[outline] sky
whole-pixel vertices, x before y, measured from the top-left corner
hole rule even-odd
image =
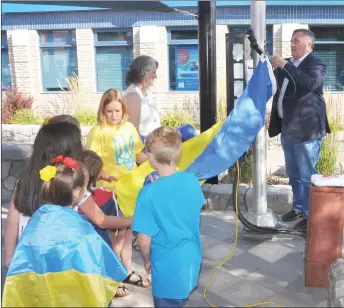
[[[96,8],[76,7],[70,6],[46,5],[26,4],[16,4],[4,3],[1,5],[2,9],[2,13],[23,12],[29,12],[52,11],[64,11],[77,10],[98,9]],[[267,1],[267,5],[271,4],[278,5],[344,5],[344,1],[314,1],[310,0],[298,1],[285,1],[271,0]],[[175,7],[186,6],[197,6],[197,1],[162,1],[164,4]],[[237,1],[217,1],[217,6],[240,5],[250,5],[251,1]]]

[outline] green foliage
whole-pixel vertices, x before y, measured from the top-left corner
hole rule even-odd
[[[250,185],[252,184],[252,167],[253,159],[252,152],[253,151],[249,150],[246,156],[246,160],[240,165],[240,183],[244,183]],[[237,170],[236,163],[229,169],[228,170],[228,174],[229,182],[232,183],[234,182],[234,178],[235,178],[237,174]]]
[[[43,124],[43,119],[40,117],[36,116],[32,110],[27,108],[23,109],[20,109],[16,111],[11,119],[10,118],[9,124],[32,124],[30,125],[39,124]]]
[[[340,103],[333,102],[331,92],[326,91],[324,96],[326,103],[328,120],[331,131],[331,134],[329,134],[324,138],[322,143],[320,155],[316,167],[318,173],[323,175],[328,176],[338,173],[338,154],[340,151],[340,142],[338,134],[341,129],[341,120]],[[341,101],[340,99],[337,101]]]
[[[93,126],[97,124],[97,116],[92,110],[86,109],[81,109],[74,114],[74,116],[80,123],[80,125],[89,126]]]
[[[181,126],[183,124],[190,124],[194,126],[195,126],[195,124],[192,115],[183,110],[173,110],[173,111],[165,113],[162,118],[161,121],[161,125],[173,128],[177,128]]]

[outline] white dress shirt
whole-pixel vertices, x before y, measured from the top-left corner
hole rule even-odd
[[[287,77],[285,77],[281,88],[280,93],[278,100],[277,105],[278,114],[280,118],[283,118],[283,109],[282,104],[285,92],[287,88],[289,81],[288,77],[291,77],[289,76]],[[291,64],[292,62],[295,67],[298,67],[303,60],[307,57],[309,53],[298,59],[295,59],[293,56],[290,60]]]

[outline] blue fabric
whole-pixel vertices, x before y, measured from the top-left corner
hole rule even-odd
[[[81,212],[80,214],[83,219],[91,223],[95,230],[104,240],[110,247],[112,250],[112,244],[110,236],[109,231],[108,229],[102,229],[98,227],[98,226],[88,219],[86,215],[85,215]],[[110,198],[108,202],[107,202],[103,205],[99,207],[105,215],[110,216],[119,216],[117,212],[116,205],[116,204],[113,198]]]
[[[183,142],[188,140],[196,136],[197,136],[197,132],[195,128],[190,124],[183,124],[176,130],[181,134],[182,140]]]
[[[284,153],[286,170],[293,193],[293,207],[295,210],[303,212],[304,218],[308,219],[308,214],[310,195],[311,176],[318,173],[315,167],[320,154],[322,139],[315,140],[296,144],[290,142],[282,130],[281,141]]]
[[[133,231],[146,234],[152,237],[151,250],[152,291],[153,295],[160,298],[175,299],[183,299],[188,298],[190,292],[197,284],[200,268],[202,256],[202,249],[200,235],[200,212],[204,202],[204,197],[198,180],[193,173],[178,172],[172,175],[160,178],[155,182],[142,188],[137,199],[137,203],[132,226]]]
[[[72,209],[55,205],[44,205],[35,212],[24,231],[19,241],[7,275],[9,276],[27,272],[34,272],[40,274],[44,274],[50,272],[60,272],[74,269],[82,273],[89,274],[100,274],[105,277],[117,281],[121,281],[125,279],[128,274],[125,268],[112,250],[95,231],[91,224],[82,219],[78,213]]]
[[[253,75],[243,93],[235,104],[234,108],[216,136],[212,140],[205,150],[195,160],[186,170],[195,174],[199,180],[208,179],[216,176],[232,166],[236,160],[240,158],[250,146],[264,125],[265,124],[266,104],[272,94],[272,82],[270,78],[267,61],[259,63],[253,74]]]
[[[185,299],[166,299],[160,298],[153,296],[154,306],[156,308],[181,308],[185,306],[187,300]]]

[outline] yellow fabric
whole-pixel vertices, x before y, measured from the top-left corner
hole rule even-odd
[[[86,147],[95,152],[102,158],[104,164],[103,169],[107,174],[118,178],[129,170],[133,170],[137,168],[136,161],[136,154],[140,153],[143,150],[144,146],[140,137],[136,129],[133,124],[129,122],[126,122],[120,126],[107,125],[102,128],[98,125],[92,128],[87,137]],[[113,183],[109,183],[105,181],[97,181],[97,187],[109,187],[113,186]]]
[[[128,172],[124,174],[115,182],[117,198],[120,208],[124,215],[128,217],[134,215],[136,200],[139,192],[142,187],[146,177],[154,171],[154,170],[147,161],[131,172]],[[183,143],[182,148],[182,154],[177,165],[178,170],[183,171],[187,169],[193,162],[205,149],[220,129],[224,122],[219,122],[203,133]],[[201,185],[204,181],[200,181]]]
[[[66,270],[68,271],[43,274],[42,275],[32,272],[24,273],[7,277],[2,302],[2,307],[108,307],[109,303],[116,293],[118,285],[118,283],[114,281],[95,274],[86,274],[73,270]]]

